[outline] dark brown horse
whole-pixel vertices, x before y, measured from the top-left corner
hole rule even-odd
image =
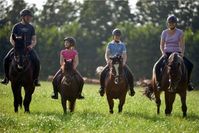
[[[186,92],[188,85],[188,80],[187,71],[182,57],[177,53],[172,53],[169,57],[165,67],[164,68],[162,76],[161,85],[160,90],[157,90],[157,82],[154,68],[153,71],[152,81],[151,84],[149,84],[145,91],[145,94],[151,99],[153,94],[156,97],[154,97],[157,107],[157,112],[159,115],[161,102],[160,95],[160,94],[163,90],[165,93],[165,102],[166,106],[165,113],[166,115],[170,115],[172,111],[173,103],[175,99],[176,93],[180,95],[182,106],[181,105],[184,118],[187,114],[186,97]]]
[[[109,106],[109,112],[112,113],[113,113],[114,101],[113,99],[119,99],[119,101],[118,112],[122,112],[123,106],[125,102],[126,98],[126,95],[128,90],[128,86],[127,81],[125,77],[124,69],[122,64],[123,60],[121,56],[115,56],[110,58],[111,59],[111,63],[109,65],[110,71],[105,81],[105,90],[107,98],[107,99]]]
[[[75,107],[76,100],[79,94],[79,82],[76,76],[77,76],[75,70],[73,68],[73,60],[67,60],[69,61],[64,60],[65,64],[64,62],[63,73],[63,78],[62,78],[60,86],[59,85],[58,90],[61,96],[61,101],[64,113],[66,113],[67,109],[67,100],[69,104],[69,108],[70,112],[73,112]]]
[[[29,107],[31,101],[32,95],[34,91],[35,87],[33,81],[33,69],[31,62],[29,58],[28,50],[27,50],[25,45],[24,42],[25,37],[23,36],[19,38],[18,38],[14,35],[13,34],[13,39],[15,42],[14,53],[14,57],[11,62],[9,70],[9,75],[11,83],[12,90],[14,97],[14,111],[17,112],[18,112],[18,108],[19,106],[22,107],[22,99],[21,88],[24,87],[25,93],[25,97],[23,101],[25,112],[30,112]]]

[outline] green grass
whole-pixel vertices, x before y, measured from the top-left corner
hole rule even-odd
[[[172,115],[168,117],[164,115],[164,97],[162,93],[162,100],[161,111],[160,115],[156,115],[156,106],[154,102],[149,100],[143,96],[141,92],[142,88],[136,88],[136,94],[133,98],[127,95],[126,103],[121,114],[117,113],[118,100],[115,100],[114,114],[109,114],[108,105],[105,97],[100,97],[97,92],[99,87],[98,85],[85,85],[83,92],[86,99],[77,101],[75,111],[74,113],[67,113],[67,115],[63,115],[63,111],[61,105],[60,98],[59,96],[59,100],[52,100],[50,97],[52,90],[51,83],[47,82],[42,82],[42,87],[36,88],[35,92],[33,95],[31,104],[30,108],[31,114],[25,114],[23,108],[18,113],[14,113],[13,100],[12,92],[10,86],[10,84],[6,86],[0,85],[0,132],[12,132],[16,133],[27,132],[27,133],[34,132],[54,132],[75,133],[73,132],[82,133],[86,132],[95,133],[128,133],[153,132],[161,133],[159,132],[174,133],[180,132],[189,133],[194,133],[199,132],[199,91],[189,92],[187,98],[188,114],[188,118],[182,118],[182,114],[180,101],[179,96],[177,96],[174,105]]]

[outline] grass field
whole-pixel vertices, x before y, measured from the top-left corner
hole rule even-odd
[[[52,91],[52,87],[50,82],[42,82],[42,86],[36,89],[33,95],[31,104],[30,108],[31,114],[25,114],[23,109],[18,112],[19,113],[14,113],[13,100],[10,84],[6,86],[0,85],[0,133],[3,132],[21,133],[22,132],[26,133],[37,132],[46,132],[83,133],[87,132],[94,133],[133,133],[152,132],[163,133],[161,132],[170,133],[199,133],[199,91],[188,92],[187,100],[188,112],[188,118],[182,118],[182,114],[180,101],[179,96],[177,96],[174,105],[172,115],[168,117],[164,115],[164,96],[162,93],[162,100],[161,111],[160,115],[156,115],[156,106],[154,102],[152,102],[142,95],[141,88],[136,88],[136,95],[133,97],[127,96],[126,104],[124,106],[123,112],[120,114],[117,113],[117,107],[119,101],[115,100],[114,114],[109,114],[108,105],[105,97],[100,97],[97,92],[99,87],[98,85],[85,85],[83,92],[86,99],[77,101],[75,111],[74,113],[68,113],[67,115],[63,115],[63,111],[61,105],[60,98],[59,96],[59,100],[52,100],[50,97]]]

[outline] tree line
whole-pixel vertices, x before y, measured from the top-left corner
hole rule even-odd
[[[186,42],[186,50],[185,55],[194,63],[193,78],[195,83],[199,82],[199,79],[197,75],[199,75],[199,58],[197,53],[199,49],[198,41],[199,43],[199,2],[196,0],[171,0],[160,1],[154,0],[138,0],[136,4],[136,8],[135,12],[131,12],[131,8],[128,0],[102,0],[98,1],[92,0],[80,2],[76,1],[72,2],[69,0],[47,0],[43,6],[42,10],[37,9],[36,5],[29,5],[23,0],[12,0],[12,4],[8,6],[7,1],[0,0],[0,6],[2,7],[0,10],[0,62],[3,64],[3,58],[11,47],[9,40],[10,33],[13,25],[20,21],[19,12],[24,8],[29,8],[34,14],[33,24],[36,29],[37,39],[38,39],[36,48],[41,60],[41,79],[46,79],[48,75],[53,75],[59,67],[59,51],[64,48],[64,37],[69,36],[75,37],[77,41],[76,47],[79,53],[80,62],[78,69],[84,77],[96,77],[95,72],[96,66],[105,65],[104,53],[108,42],[112,39],[111,31],[118,26],[122,31],[122,39],[125,43],[127,48],[128,60],[127,62],[134,74],[136,79],[145,78],[150,78],[153,65],[161,55],[159,48],[159,44],[161,32],[166,28],[166,18],[172,14],[176,15],[178,19],[178,27],[184,30]],[[1,75],[3,75],[3,65],[1,65],[0,70]]]

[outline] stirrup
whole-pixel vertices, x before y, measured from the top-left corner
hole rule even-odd
[[[194,90],[194,88],[191,82],[190,84],[189,82],[188,87],[188,91],[190,91]]]
[[[4,78],[1,82],[2,84],[7,85],[9,82],[8,78]]]
[[[135,95],[135,91],[134,90],[130,90],[129,93],[130,96],[134,96]]]
[[[99,90],[100,96],[104,96],[104,89],[101,87]]]
[[[34,85],[37,86],[41,86],[41,85],[37,79],[35,80],[34,81]]]

